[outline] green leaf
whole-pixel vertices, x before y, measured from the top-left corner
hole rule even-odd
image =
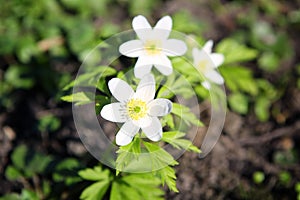
[[[137,160],[138,159],[141,152],[141,148],[140,144],[141,142],[140,137],[139,139],[137,135],[133,140],[132,142],[125,146],[121,146],[117,152],[118,154],[118,156],[116,160],[116,163],[117,175],[119,171],[123,171],[128,165],[129,164],[135,160]]]
[[[198,147],[194,146],[190,140],[184,139],[183,138],[186,134],[182,132],[176,131],[173,131],[169,132],[164,132],[163,135],[162,140],[170,144],[175,148],[180,149],[182,149],[195,152],[198,153],[202,152],[201,151]]]
[[[89,168],[79,171],[78,175],[84,179],[92,181],[104,181],[109,179],[110,177],[110,171],[107,169],[103,170],[101,166],[97,166],[97,167],[92,168],[94,169]]]
[[[91,98],[95,95],[94,94],[89,92],[77,92],[79,93],[74,93],[70,95],[68,95],[61,97],[62,100],[68,102],[76,102],[76,105],[80,105],[87,104],[93,102],[93,98]]]
[[[182,119],[187,125],[191,125],[192,124],[200,127],[203,126],[203,123],[197,118],[195,114],[191,112],[191,110],[187,107],[183,105],[177,103],[173,103],[173,107],[171,113],[175,114],[176,115]]]
[[[264,70],[270,72],[272,72],[278,69],[280,62],[280,58],[272,52],[266,52],[261,55],[261,56],[258,60],[259,67]]]
[[[21,199],[24,200],[40,200],[40,199],[37,193],[34,192],[26,189],[23,189],[21,195]]]
[[[33,78],[30,77],[30,68],[28,67],[15,65],[11,65],[5,73],[5,79],[8,83],[17,88],[29,89],[30,88],[34,85],[34,81]]]
[[[11,194],[7,194],[1,197],[0,196],[0,200],[21,200],[21,198],[18,194],[12,193]]]
[[[41,132],[45,132],[48,131],[53,132],[57,130],[60,126],[61,122],[59,118],[55,117],[55,116],[50,114],[50,115],[43,116],[39,121],[38,128]]]
[[[174,73],[169,76],[168,77],[167,81],[163,84],[159,91],[158,90],[157,98],[171,98],[175,95],[180,95],[185,98],[187,99],[191,98],[194,94],[193,87],[192,89],[191,85],[185,77],[180,75],[181,76],[176,76]]]
[[[63,182],[67,185],[71,185],[81,180],[77,173],[81,166],[80,162],[77,159],[73,158],[66,158],[60,162],[55,166],[55,170],[52,176],[53,176],[53,180],[56,182]]]
[[[13,166],[9,165],[6,169],[5,172],[5,176],[7,179],[12,181],[17,180],[22,177],[22,173],[16,168]]]
[[[28,150],[27,146],[23,145],[21,145],[17,147],[16,148],[13,152],[11,157],[13,165],[18,169],[22,169],[26,168],[26,165],[25,160]]]
[[[161,183],[160,179],[153,175],[154,174],[150,174],[146,173],[148,174],[128,174],[113,182],[112,187],[110,198],[110,200],[130,200],[134,199],[155,200],[161,200],[163,199],[164,191],[159,188],[159,187]]]
[[[249,104],[247,96],[246,96],[241,93],[233,93],[235,94],[231,94],[228,98],[228,101],[231,108],[234,111],[241,114],[247,114],[248,110],[248,104]]]
[[[79,75],[76,79],[64,87],[63,90],[67,90],[71,88],[76,84],[76,86],[87,86],[96,87],[99,81],[100,76],[103,78],[109,76],[115,75],[117,72],[116,70],[108,66],[98,66],[96,67],[95,67],[91,70]],[[98,86],[97,88],[99,89]]]
[[[166,166],[169,165],[173,166],[178,164],[178,162],[174,160],[173,156],[162,148],[156,144],[151,143],[143,141],[143,143],[149,153],[149,158],[148,165],[151,165],[151,167],[153,170],[157,169],[161,169],[161,168]]]
[[[258,54],[258,51],[254,49],[249,48],[246,46],[238,42],[233,39],[228,38],[223,40],[216,46],[216,52],[221,53],[225,56],[225,60],[223,64],[224,65],[232,63],[236,63],[248,61],[252,60],[256,58]]]
[[[166,167],[161,169],[156,172],[161,179],[162,183],[167,185],[170,190],[175,192],[179,192],[176,186],[176,176],[175,171],[172,167],[168,166]]]
[[[268,120],[270,113],[269,109],[271,104],[270,100],[264,96],[262,96],[257,99],[256,98],[255,107],[255,113],[259,120],[263,122]]]
[[[239,66],[233,66],[229,67],[220,67],[219,69],[223,77],[224,77],[226,86],[232,91],[235,92],[243,91],[248,93],[254,96],[258,94],[258,88],[256,80],[253,78],[253,74],[251,70],[246,68],[247,67]]]
[[[88,187],[81,193],[80,198],[80,199],[87,200],[91,200],[102,199],[105,194],[109,188],[110,182],[109,180],[104,180],[95,183]]]

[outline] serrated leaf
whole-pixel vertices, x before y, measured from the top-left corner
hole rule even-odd
[[[163,135],[162,140],[170,144],[175,148],[180,149],[182,149],[195,152],[198,153],[202,152],[201,151],[198,147],[194,146],[190,140],[184,139],[183,138],[186,134],[182,132],[176,131],[173,131],[169,132],[164,132]]]
[[[110,184],[110,181],[108,180],[102,180],[104,181],[97,182],[88,187],[81,193],[80,198],[80,199],[87,200],[91,200],[102,199],[103,195],[104,196],[108,189]]]
[[[133,160],[137,160],[138,159],[141,152],[141,145],[140,147],[141,139],[136,136],[133,140],[132,142],[125,146],[121,146],[117,152],[118,154],[118,156],[116,160],[116,169],[118,170],[117,172],[118,174],[118,171],[123,171],[124,168],[131,162],[133,162]]]
[[[61,97],[62,100],[68,102],[75,102],[75,105],[80,105],[87,104],[93,102],[94,98],[93,100],[94,94],[90,92],[77,92],[79,93],[74,93],[70,95],[68,95]]]
[[[102,167],[98,166],[96,167],[92,168],[94,169],[89,168],[79,171],[78,175],[84,179],[92,181],[104,181],[109,180],[110,175],[110,171],[107,169],[103,170]]]
[[[176,176],[175,171],[172,167],[168,166],[166,167],[161,169],[156,172],[161,179],[162,183],[167,185],[170,190],[175,192],[179,192],[176,186]]]
[[[185,98],[187,99],[192,97],[194,94],[194,92],[190,84],[187,79],[186,80],[184,76],[176,76],[175,74],[171,74],[168,78],[167,80],[162,86],[158,92],[157,97],[158,98],[171,98],[175,95],[180,95]]]
[[[155,200],[163,200],[162,196],[164,195],[164,191],[159,188],[160,184],[161,186],[161,181],[157,177],[152,174],[128,174],[118,179],[112,184],[112,188],[110,198],[112,200],[130,200],[134,199]]]
[[[191,110],[187,107],[183,105],[177,103],[173,103],[173,107],[171,113],[175,114],[176,115],[182,119],[187,125],[191,125],[192,124],[200,127],[203,126],[203,123],[197,118],[195,114],[191,112]]]
[[[84,73],[79,75],[76,79],[64,87],[63,90],[67,90],[71,88],[76,84],[78,86],[87,86],[96,87],[100,77],[105,77],[115,75],[117,71],[114,69],[110,67],[106,66],[99,66],[94,68],[93,67],[93,71]]]

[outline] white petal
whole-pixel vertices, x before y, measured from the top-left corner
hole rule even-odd
[[[160,99],[155,99],[148,104],[149,110],[149,115],[154,116],[164,116],[170,113],[172,109],[172,103],[171,101],[167,99],[159,98]]]
[[[205,60],[209,59],[208,55],[204,50],[200,50],[196,48],[193,48],[192,53],[194,61],[194,65],[196,65],[196,67],[201,60]]]
[[[135,135],[136,135],[139,130],[139,127],[135,126],[131,121],[127,121],[121,128],[117,134],[116,137],[116,141],[117,145],[124,146],[130,143]]]
[[[123,101],[127,101],[134,93],[133,89],[124,81],[118,78],[112,78],[108,83],[109,90],[110,90],[112,94],[117,100],[121,102]]]
[[[163,74],[167,76],[171,74],[173,71],[172,64],[168,57],[164,55],[159,55],[161,56],[156,56],[154,61],[152,62],[154,62],[154,66]]]
[[[224,83],[224,79],[223,78],[217,71],[213,70],[210,70],[208,71],[204,74],[208,79],[217,84],[222,84]]]
[[[209,82],[207,81],[205,81],[201,83],[203,87],[207,89],[208,90],[210,90],[211,86]]]
[[[209,54],[212,52],[213,42],[214,41],[210,40],[205,43],[203,48],[206,53]]]
[[[140,39],[144,41],[148,38],[152,31],[152,28],[147,20],[144,16],[140,15],[136,17],[135,17],[132,22],[132,26],[137,35]]]
[[[147,102],[153,100],[155,95],[155,80],[152,74],[148,74],[143,77],[138,85],[136,92],[134,95],[134,99],[135,98],[141,99]]]
[[[160,122],[158,118],[156,117],[152,117],[152,121],[150,125],[147,127],[142,128],[143,131],[150,140],[155,141],[159,141],[161,139],[162,135],[162,127]]]
[[[152,122],[152,117],[147,115],[146,116],[138,120],[132,120],[133,123],[137,126],[142,128],[144,127],[148,127]]]
[[[141,40],[133,40],[126,42],[122,44],[119,48],[120,53],[129,57],[139,57],[143,52],[143,44]]]
[[[164,43],[163,48],[164,53],[168,56],[179,56],[185,54],[186,50],[187,52],[187,47],[185,43],[183,41],[175,39],[169,39]]]
[[[165,40],[169,37],[172,27],[172,18],[170,16],[166,16],[162,18],[156,23],[156,24],[154,28],[154,32],[158,33],[160,33],[156,35],[163,40]]]
[[[134,70],[135,77],[140,78],[140,79],[144,77],[147,74],[149,74],[152,68],[152,63],[151,59],[147,56],[140,56],[137,61],[135,65]]]
[[[110,121],[115,122],[125,122],[127,119],[125,107],[125,105],[121,103],[112,103],[107,105],[106,105],[102,108],[101,113],[100,113],[103,118]]]
[[[214,67],[216,68],[221,65],[224,61],[224,55],[222,54],[217,53],[213,53],[210,55],[213,62],[215,66]]]

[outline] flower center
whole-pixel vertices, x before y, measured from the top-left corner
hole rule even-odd
[[[139,120],[141,118],[145,117],[145,116],[147,113],[147,107],[146,102],[139,99],[130,99],[127,103],[127,105],[126,106],[129,117],[134,120]]]
[[[199,65],[197,65],[200,71],[203,72],[207,71],[209,67],[208,68],[209,64],[207,60],[202,60],[197,64]]]
[[[156,40],[147,40],[144,45],[144,49],[145,49],[147,54],[150,55],[156,55],[160,53],[162,49],[161,48],[161,42]]]

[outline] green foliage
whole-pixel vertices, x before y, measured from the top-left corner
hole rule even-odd
[[[161,183],[159,178],[150,173],[136,174],[123,174],[122,176],[114,177],[112,173],[107,169],[106,170],[99,166],[92,168],[94,169],[89,168],[79,171],[79,174],[83,179],[96,182],[89,186],[81,193],[80,199],[88,200],[87,199],[93,200],[96,199],[101,199],[107,193],[109,188],[111,188],[110,195],[110,199],[113,200],[126,199],[124,200],[137,199],[148,199],[161,200],[164,193],[159,187]]]
[[[286,171],[282,171],[284,172],[279,173],[279,180],[282,185],[287,186],[291,183],[292,178],[290,173]]]
[[[260,171],[256,171],[253,175],[253,181],[257,184],[261,184],[265,179],[265,174],[264,173]]]
[[[171,191],[175,192],[179,192],[176,186],[176,176],[175,171],[172,167],[168,166],[166,167],[161,169],[156,172],[161,179],[163,185],[166,184]]]
[[[17,180],[21,178],[22,177],[31,177],[38,173],[43,173],[46,168],[48,164],[53,160],[50,156],[46,156],[42,154],[28,149],[26,145],[21,145],[16,148],[13,152],[11,157],[12,161],[12,165],[9,165],[6,169],[5,173],[6,177],[10,180]]]
[[[42,132],[53,132],[55,131],[60,127],[61,123],[60,119],[50,114],[51,115],[46,115],[40,118],[42,119],[39,120],[38,129]]]
[[[169,132],[164,132],[163,135],[162,140],[170,144],[175,148],[180,149],[184,149],[190,151],[197,152],[195,153],[200,153],[201,151],[198,147],[194,146],[190,140],[184,139],[183,138],[186,134],[182,132],[175,131],[171,131]]]
[[[85,189],[81,194],[80,199],[88,200],[101,199],[105,194],[108,189],[109,186],[112,178],[109,170],[105,169],[104,171],[101,167],[95,167],[92,169],[87,169],[79,171],[79,175],[84,179],[92,181],[96,181],[98,182],[94,183]]]
[[[164,191],[159,188],[161,184],[160,180],[152,174],[145,173],[147,174],[128,174],[116,179],[115,180],[112,184],[112,187],[110,196],[110,200],[129,200],[134,199],[157,200],[161,200],[163,199]]]
[[[183,105],[175,103],[173,103],[173,107],[171,112],[175,115],[181,118],[185,124],[186,123],[189,126],[193,124],[194,125],[199,126],[203,126],[203,123],[197,118],[195,114],[191,112],[191,110],[187,107]]]
[[[218,53],[222,53],[225,57],[224,65],[228,65],[229,64],[243,62],[252,60],[256,58],[258,54],[258,51],[254,49],[252,49],[244,45],[237,42],[236,40],[228,38],[223,40],[217,45],[216,50]]]
[[[228,101],[231,108],[234,111],[241,114],[247,114],[248,112],[248,106],[249,102],[248,101],[248,97],[245,95],[241,93],[233,93],[228,97]]]

